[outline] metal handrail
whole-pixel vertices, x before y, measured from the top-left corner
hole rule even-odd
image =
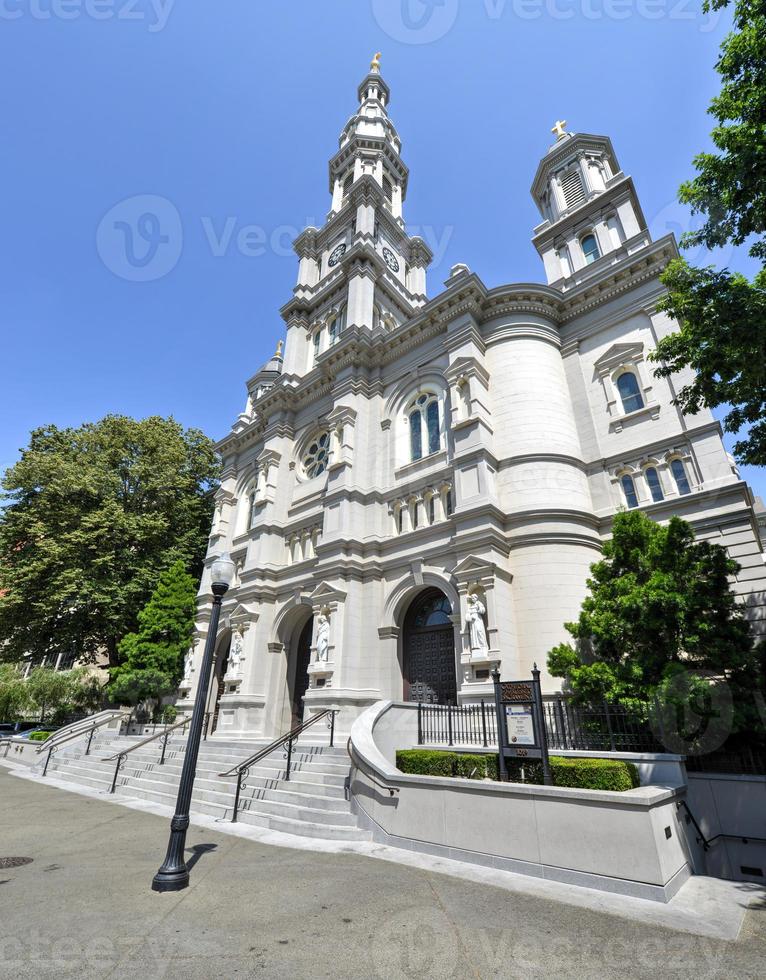
[[[160,739],[162,743],[162,748],[159,760],[159,765],[164,765],[167,743],[173,732],[180,728],[185,729],[191,720],[190,716],[170,726],[166,726],[162,731],[154,733],[116,754],[105,758],[103,761],[112,761],[117,760],[109,792],[114,794],[119,773],[124,766],[127,756],[132,752],[155,740]]]
[[[298,736],[322,719],[326,719],[329,714],[330,747],[334,747],[334,737],[335,717],[339,709],[332,708],[323,710],[290,731],[282,735],[254,754],[247,759],[228,770],[218,774],[219,778],[229,777],[237,774],[237,783],[231,823],[237,821],[239,803],[241,791],[245,785],[243,781],[249,774],[250,768],[262,759],[283,746],[287,745],[287,761],[284,779],[289,782],[292,759],[292,749],[293,743]]]
[[[89,732],[85,755],[89,755],[94,735],[96,730],[108,724],[116,718],[126,715],[122,709],[107,709],[87,719],[81,719],[66,726],[41,743],[40,747],[36,751],[38,755],[45,750],[47,754],[42,776],[46,776],[52,755],[61,745],[80,737]]]
[[[82,718],[63,727],[52,734],[37,750],[38,754],[49,748],[55,748],[60,744],[79,736],[90,729],[101,727],[116,718],[127,713],[122,709],[106,709],[91,716]]]

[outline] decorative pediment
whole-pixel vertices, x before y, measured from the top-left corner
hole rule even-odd
[[[347,593],[334,588],[322,581],[309,596],[309,601],[315,606],[334,604],[341,603],[345,600]]]
[[[462,356],[457,358],[445,369],[444,373],[445,379],[452,384],[462,378],[476,376],[488,387],[489,383],[489,373],[481,362],[476,357],[470,357]]]
[[[637,362],[644,359],[644,343],[636,343],[618,343],[613,345],[595,362],[594,367],[599,374],[606,374],[624,364]]]
[[[459,590],[463,592],[473,585],[479,585],[485,588],[492,587],[496,578],[501,578],[509,582],[512,578],[506,571],[499,569],[495,563],[475,556],[469,555],[458,563],[453,570],[452,574],[458,584]]]
[[[256,605],[248,603],[238,603],[227,617],[228,625],[233,628],[245,629],[256,622],[259,616]]]

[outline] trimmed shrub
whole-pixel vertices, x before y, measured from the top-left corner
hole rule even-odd
[[[570,758],[551,756],[549,761],[554,785],[563,787],[604,790],[623,792],[639,785],[638,772],[634,764],[625,761],[599,758]],[[404,773],[434,776],[466,778],[471,779],[498,779],[498,761],[495,755],[472,754],[435,750],[413,750],[397,750],[396,759],[397,768]],[[539,785],[543,783],[542,763],[538,761],[507,760],[510,781]]]
[[[35,731],[37,732],[32,732],[29,736],[29,741],[44,741],[48,739],[54,732]]]
[[[635,765],[627,761],[598,758],[575,758],[551,757],[550,761],[553,780],[556,786],[604,790],[623,792],[639,786],[638,770]]]
[[[402,773],[438,776],[451,776],[455,753],[430,750],[399,750],[396,755],[396,766]]]

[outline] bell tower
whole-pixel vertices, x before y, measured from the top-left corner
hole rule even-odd
[[[566,121],[558,120],[552,128],[555,140],[538,167],[531,192],[544,221],[535,228],[533,242],[544,263],[548,284],[568,289],[649,244],[651,240],[632,179],[621,171],[609,137],[566,132]]]
[[[390,90],[380,71],[380,54],[376,54],[357,91],[359,106],[341,131],[338,150],[329,162],[330,209],[323,228],[306,228],[293,244],[299,259],[298,279],[292,299],[281,311],[288,327],[285,355],[285,373],[302,375],[317,367],[346,330],[393,330],[426,302],[426,271],[433,255],[422,238],[407,235],[403,215],[409,172],[401,157],[401,140],[388,114]]]

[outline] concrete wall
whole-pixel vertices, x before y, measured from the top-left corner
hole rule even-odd
[[[677,820],[677,806],[682,790],[651,785],[621,793],[405,775],[397,771],[390,758],[402,742],[400,733],[416,731],[416,712],[398,712],[392,702],[380,702],[365,711],[353,725],[351,737],[353,767],[350,791],[362,823],[371,829],[376,839],[403,847],[517,872],[667,902],[691,873],[683,824]]]
[[[703,774],[689,773],[687,802],[704,835],[712,843],[705,855],[708,874],[731,880],[750,881],[763,885],[766,881],[766,777],[731,774]],[[760,870],[761,874],[754,874],[742,869]],[[688,833],[695,832],[692,826]]]

